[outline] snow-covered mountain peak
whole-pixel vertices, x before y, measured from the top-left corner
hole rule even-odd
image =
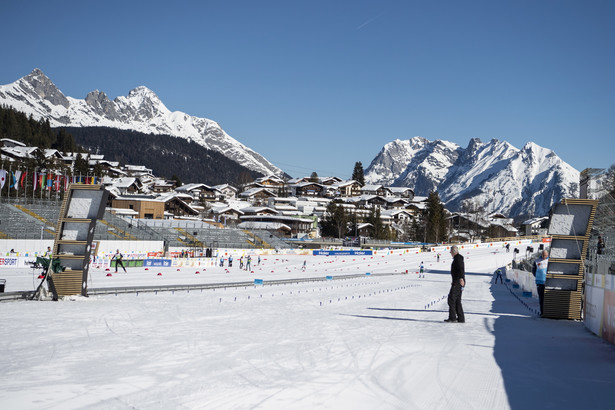
[[[579,172],[564,162],[551,150],[530,142],[520,150],[509,143],[495,138],[486,143],[477,138],[472,138],[465,149],[456,144],[441,140],[431,141],[418,137],[407,140],[399,140],[386,144],[366,170],[365,179],[367,183],[412,187],[416,195],[425,196],[431,191],[437,191],[450,210],[458,210],[464,199],[471,198],[482,204],[486,211],[507,213],[513,217],[521,215],[546,215],[552,204],[565,197],[576,197],[578,193]]]
[[[16,92],[20,91],[34,98],[38,97],[49,102],[53,105],[60,105],[68,109],[69,103],[64,95],[46,75],[40,69],[36,68],[31,73],[12,84],[13,88]]]
[[[194,117],[182,112],[171,112],[153,91],[144,86],[135,87],[127,96],[118,96],[112,102],[105,93],[98,90],[91,91],[83,100],[65,96],[40,69],[35,69],[29,74],[13,83],[0,86],[0,104],[6,104],[37,119],[48,119],[52,127],[68,126],[81,127],[106,127],[137,131],[148,134],[168,135],[188,139],[208,149],[218,151],[232,160],[250,169],[265,175],[273,174],[280,175],[284,172],[262,156],[228,135],[216,122],[205,118]]]

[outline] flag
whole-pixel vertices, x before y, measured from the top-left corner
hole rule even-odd
[[[27,178],[27,171],[24,171],[21,178],[20,183],[21,188],[24,188],[24,185]]]
[[[7,171],[5,170],[0,170],[0,188],[1,190],[4,186],[6,181],[6,177]]]
[[[9,188],[13,188],[15,185],[15,173],[11,171],[10,173],[9,180],[9,184],[10,182]]]
[[[34,171],[33,176],[33,191],[35,191],[37,187],[38,177],[38,175],[36,171]]]
[[[41,172],[39,181],[39,185],[41,189],[42,190],[43,190],[46,183],[46,174]]]
[[[50,191],[52,187],[53,179],[53,175],[49,175],[47,179],[47,190],[49,190]]]
[[[17,191],[19,188],[19,183],[21,179],[22,171],[20,170],[14,172],[14,186]]]

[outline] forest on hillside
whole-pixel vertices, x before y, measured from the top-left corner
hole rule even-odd
[[[118,161],[122,164],[143,165],[151,169],[156,176],[169,178],[176,176],[184,183],[202,183],[213,185],[228,183],[233,185],[250,181],[262,175],[243,166],[233,161],[217,151],[207,149],[193,142],[182,138],[165,135],[146,134],[134,131],[103,127],[68,127],[62,129],[74,137],[75,141],[93,154],[104,154],[106,159],[113,161]]]

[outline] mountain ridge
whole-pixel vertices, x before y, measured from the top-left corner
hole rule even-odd
[[[0,102],[32,116],[37,119],[44,118],[49,120],[52,127],[105,127],[137,131],[145,134],[168,135],[192,141],[206,148],[219,152],[239,164],[264,175],[272,174],[281,175],[283,171],[271,163],[263,156],[230,136],[213,120],[192,116],[179,111],[171,112],[152,90],[144,86],[139,86],[131,90],[127,96],[119,96],[112,100],[103,92],[98,90],[91,91],[84,99],[78,99],[64,95],[40,69],[36,68],[29,74],[10,84],[0,86]]]
[[[416,195],[425,196],[431,191],[437,191],[441,199],[451,211],[461,210],[465,200],[470,198],[488,212],[501,212],[512,217],[546,215],[553,204],[565,197],[578,197],[579,172],[563,161],[551,150],[529,141],[521,150],[507,142],[493,139],[486,143],[477,138],[471,139],[465,149],[452,142],[440,140],[430,141],[422,137],[414,137],[408,140],[397,139],[386,144],[366,169],[365,176],[366,183],[413,187]],[[396,163],[392,164],[392,157]]]

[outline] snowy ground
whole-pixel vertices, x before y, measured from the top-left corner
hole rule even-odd
[[[431,254],[377,257],[270,256],[252,273],[233,268],[228,273],[222,268],[155,268],[148,271],[138,267],[107,277],[104,270],[92,270],[90,287],[220,282],[365,273],[411,273],[386,276],[367,276],[355,279],[183,292],[148,293],[101,296],[58,302],[10,302],[0,304],[0,381],[0,402],[5,409],[135,408],[296,409],[443,409],[612,408],[612,392],[615,387],[615,347],[588,332],[580,322],[545,320],[534,316],[535,300],[515,297],[506,284],[492,284],[492,272],[509,260],[507,255],[486,248],[466,252],[467,285],[463,296],[466,324],[442,323],[447,316],[446,296],[450,281],[450,255],[445,255],[439,264]],[[32,289],[36,283],[30,269],[0,272],[7,281],[7,291]],[[427,277],[419,279],[415,273],[421,261],[425,261]],[[306,272],[300,272],[304,259],[308,262]]]

